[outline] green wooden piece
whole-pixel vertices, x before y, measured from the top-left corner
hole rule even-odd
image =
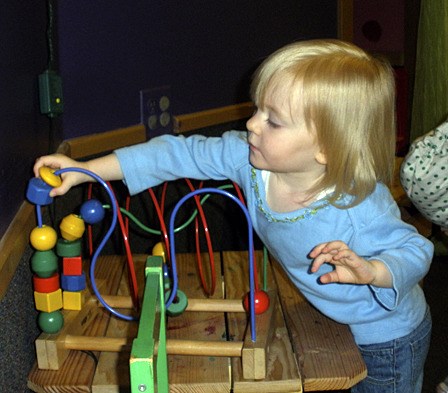
[[[145,270],[146,283],[144,292],[143,301],[139,325],[138,334],[133,342],[130,359],[130,371],[131,393],[169,393],[168,378],[168,368],[166,348],[166,314],[164,298],[163,269],[162,270],[163,260],[161,256],[150,256],[147,260]],[[157,344],[157,354],[155,354],[155,347]]]

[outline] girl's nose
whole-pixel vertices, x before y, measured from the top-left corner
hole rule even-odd
[[[256,112],[247,120],[246,124],[247,130],[254,133],[257,133],[258,126],[257,128]]]

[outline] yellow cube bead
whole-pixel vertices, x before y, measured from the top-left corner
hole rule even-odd
[[[62,290],[60,288],[53,292],[48,293],[34,292],[35,306],[36,310],[45,312],[49,313],[61,309],[63,306]]]
[[[84,291],[73,292],[69,291],[64,291],[63,294],[63,308],[66,310],[81,310],[82,306],[83,306],[85,297],[84,296]]]

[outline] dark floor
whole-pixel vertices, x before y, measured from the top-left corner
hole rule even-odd
[[[433,320],[433,330],[431,346],[425,369],[425,375],[423,393],[435,393],[435,388],[439,382],[443,380],[448,374],[448,279],[448,255],[435,257],[431,269],[424,282],[424,288],[428,302],[431,308]]]

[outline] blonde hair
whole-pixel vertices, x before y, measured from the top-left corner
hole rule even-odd
[[[335,191],[330,202],[338,206],[337,200],[342,194],[354,197],[347,207],[356,205],[365,199],[374,189],[378,181],[390,185],[393,174],[395,147],[395,87],[393,70],[387,62],[373,57],[355,45],[337,40],[312,40],[290,44],[280,49],[267,58],[255,73],[251,89],[252,99],[257,106],[262,107],[266,97],[273,85],[286,83],[291,93],[290,106],[294,112],[295,97],[299,96],[304,109],[304,117],[309,130],[315,129],[318,143],[327,160],[326,173],[315,188],[316,192],[333,186]]]

